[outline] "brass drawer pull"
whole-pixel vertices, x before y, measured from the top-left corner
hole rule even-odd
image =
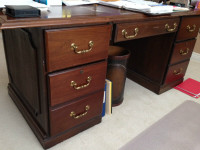
[[[183,51],[181,48],[180,52],[180,56],[181,54],[183,56],[188,54],[189,50],[189,48],[187,48],[186,51]]]
[[[172,32],[175,31],[177,27],[177,23],[175,23],[173,24],[174,28],[169,28],[171,27],[167,24],[166,23],[165,28],[168,32]]]
[[[70,114],[70,117],[73,117],[74,119],[78,119],[84,116],[89,112],[87,111],[91,108],[89,107],[91,106],[87,105],[85,107],[85,112],[81,114],[77,115],[73,110]]]
[[[78,50],[78,45],[77,47],[75,43],[73,43],[71,44],[71,48],[76,54],[80,54],[87,53],[91,51],[94,45],[94,42],[93,41],[89,41],[88,45],[89,47],[89,49],[85,50],[78,51],[77,48]]]
[[[187,30],[190,32],[194,32],[196,28],[196,25],[194,23],[193,28],[192,30],[189,24],[187,27]]]
[[[183,69],[181,68],[178,70],[180,71],[174,70],[174,74],[176,75],[180,75],[182,73]]]
[[[92,77],[90,76],[88,76],[86,82],[87,80],[87,83],[83,85],[77,86],[77,83],[75,81],[71,81],[71,86],[75,88],[74,89],[78,90],[81,89],[85,88],[89,86],[92,79]]]
[[[139,31],[139,28],[135,28],[134,31],[135,32],[134,35],[129,35],[128,37],[128,34],[126,30],[124,28],[122,31],[122,36],[123,34],[124,38],[129,39],[133,38],[137,36]]]

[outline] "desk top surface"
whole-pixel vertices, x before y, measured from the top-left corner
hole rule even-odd
[[[27,27],[37,27],[48,26],[69,25],[75,25],[94,24],[98,24],[112,22],[117,23],[121,22],[140,21],[148,20],[163,19],[172,18],[182,16],[187,16],[200,15],[200,11],[190,10],[192,11],[182,12],[175,12],[171,14],[167,15],[152,16],[144,15],[146,14],[130,11],[105,6],[94,4],[93,5],[77,6],[70,7],[64,6],[53,6],[49,8],[49,11],[42,11],[41,13],[41,17],[29,18],[15,18],[5,15],[1,12],[0,13],[0,29],[22,28]]]

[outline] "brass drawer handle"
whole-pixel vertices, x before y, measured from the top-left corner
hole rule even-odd
[[[174,28],[169,28],[171,27],[167,24],[166,23],[165,28],[168,32],[172,32],[175,31],[177,27],[177,23],[175,23],[173,24]]]
[[[187,26],[187,30],[190,32],[194,32],[196,28],[196,27],[195,23],[192,27],[194,28],[191,29],[190,25]]]
[[[187,48],[186,51],[183,51],[181,48],[180,52],[180,56],[181,54],[183,56],[188,54],[189,50],[189,48]]]
[[[85,88],[89,86],[92,79],[92,77],[90,76],[88,76],[86,82],[87,80],[87,83],[83,85],[78,86],[76,82],[75,81],[71,81],[71,86],[75,88],[74,89],[78,90],[81,89]]]
[[[180,75],[182,73],[183,69],[184,68],[180,68],[179,71],[175,70],[174,71],[175,76],[176,75]]]
[[[124,38],[129,39],[133,38],[137,36],[139,31],[139,28],[135,28],[134,31],[134,35],[129,35],[128,37],[128,34],[126,30],[124,28],[122,31],[122,36],[123,34]]]
[[[77,47],[75,43],[73,43],[71,44],[71,48],[76,54],[80,54],[87,53],[91,51],[94,45],[94,42],[93,41],[89,41],[88,45],[89,47],[89,49],[85,50],[78,51],[77,48],[78,50],[78,45]]]
[[[85,112],[81,114],[77,115],[73,110],[70,114],[70,117],[73,117],[74,119],[78,119],[84,116],[89,112],[87,111],[91,108],[89,107],[91,106],[87,105],[85,107]]]

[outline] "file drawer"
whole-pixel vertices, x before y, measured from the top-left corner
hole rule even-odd
[[[173,51],[172,57],[170,63],[171,64],[172,64],[188,59],[190,59],[191,56],[193,51],[196,40],[189,40],[189,41],[178,43],[176,43]]]
[[[49,73],[50,72],[70,67],[87,63],[99,60],[106,59],[108,54],[109,40],[110,42],[111,26],[109,25],[102,25],[100,26],[85,27],[79,28],[60,29],[50,30],[45,30],[46,50],[47,69]]]
[[[51,136],[53,136],[62,132],[78,125],[97,116],[100,116],[102,111],[103,94],[103,90],[100,92],[98,92],[87,97],[80,99],[77,101],[61,107],[56,109],[50,110],[50,130]]]
[[[145,37],[151,36],[168,33],[171,32],[176,32],[178,28],[179,22],[179,18],[175,18],[175,19],[158,20],[145,22],[129,23],[125,23],[119,24],[116,25],[116,30],[115,37],[114,41],[117,42],[129,40]]]
[[[180,63],[176,65],[169,67],[166,75],[165,84],[168,84],[173,82],[184,77],[185,73],[186,72],[189,61],[185,61],[187,62]]]
[[[102,61],[104,62],[94,63],[90,65],[86,65],[72,69],[56,73],[49,75],[49,82],[50,98],[50,102],[51,106],[55,106],[56,105],[79,97],[94,92],[98,90],[104,89],[107,65],[106,61]]]
[[[183,17],[181,23],[180,27],[176,40],[179,41],[189,39],[195,38],[197,35],[199,30],[200,24],[200,17],[198,16],[194,16],[196,17]]]

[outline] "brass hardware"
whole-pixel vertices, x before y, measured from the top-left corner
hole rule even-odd
[[[192,30],[189,24],[187,27],[187,30],[190,32],[194,32],[196,28],[196,27],[195,23],[192,27],[194,28]]]
[[[176,30],[177,24],[178,23],[175,23],[173,24],[174,28],[169,28],[171,27],[167,24],[166,23],[165,28],[168,32],[172,32]]]
[[[89,44],[88,42],[89,49],[85,50],[78,51],[77,48],[78,50],[78,45],[77,47],[75,43],[73,43],[71,45],[71,49],[75,51],[74,52],[77,54],[80,54],[87,53],[91,51],[94,45],[94,42],[93,41],[89,41]]]
[[[178,70],[180,71],[174,70],[173,74],[174,73],[176,75],[180,75],[182,73],[183,69],[181,68]]]
[[[181,55],[184,56],[182,55],[187,55],[189,51],[189,48],[187,48],[186,51],[183,51],[181,48],[180,52],[180,56]]]
[[[123,34],[124,38],[129,39],[136,37],[139,31],[139,28],[135,28],[134,31],[134,35],[129,35],[128,37],[128,34],[126,30],[124,28],[122,31],[122,36]]]
[[[92,79],[92,77],[90,76],[88,76],[86,82],[87,80],[87,83],[83,85],[77,86],[77,83],[75,81],[71,81],[71,86],[75,88],[74,89],[78,90],[81,89],[85,88],[89,86]]]
[[[70,117],[73,117],[74,119],[78,119],[84,116],[89,112],[87,111],[91,108],[89,107],[91,106],[87,105],[85,107],[85,112],[81,114],[77,115],[73,110],[70,114]]]

